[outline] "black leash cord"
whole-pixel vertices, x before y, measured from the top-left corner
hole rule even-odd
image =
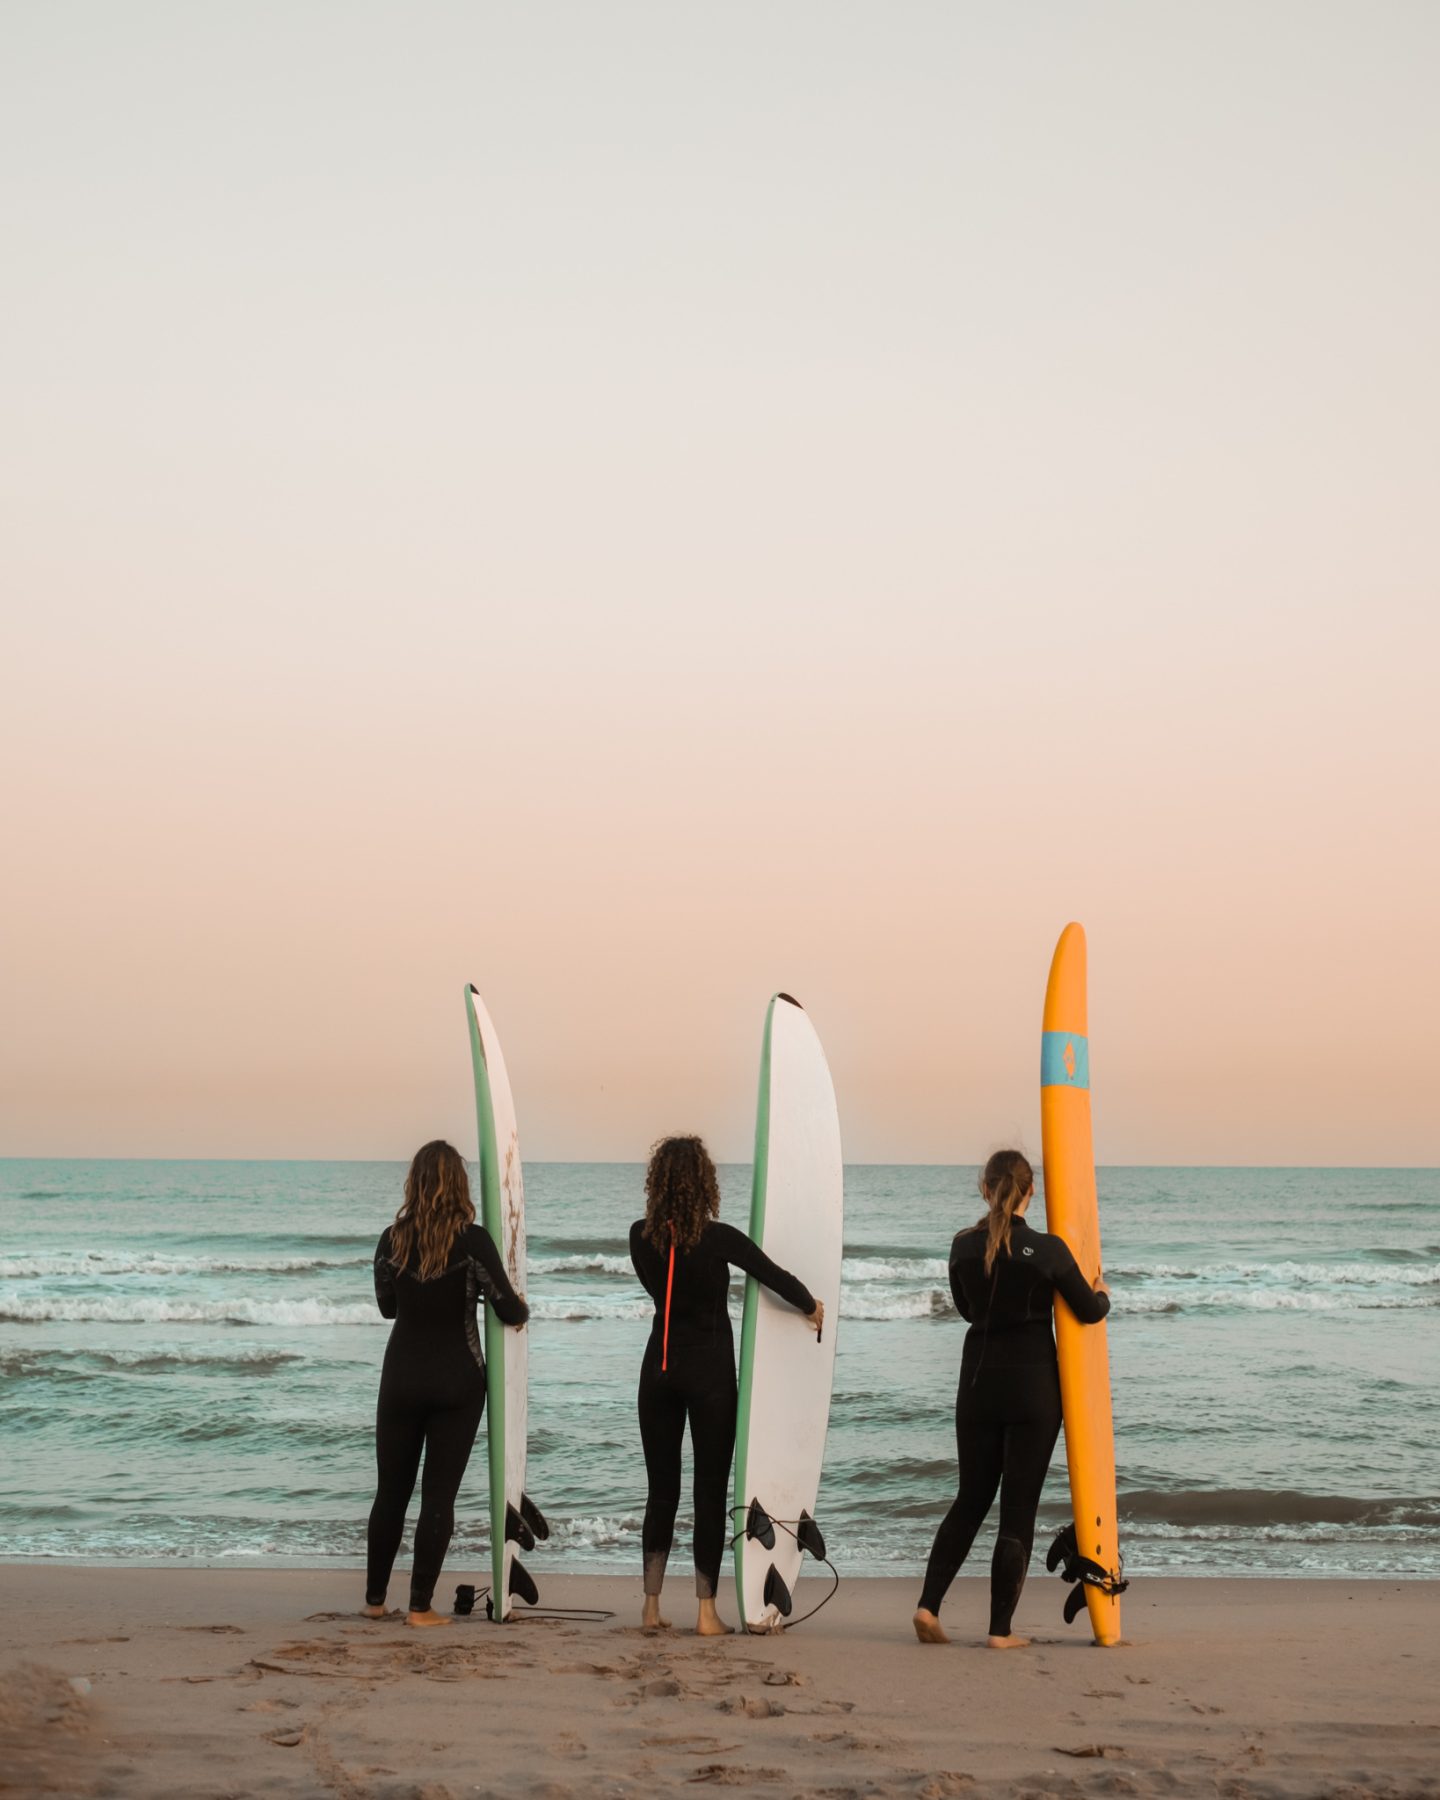
[[[791,1630],[813,1618],[834,1596],[840,1584],[839,1573],[832,1561],[827,1556],[820,1559],[830,1571],[832,1578],[832,1586],[825,1596],[808,1612],[797,1619],[784,1621],[784,1630]],[[770,1523],[785,1531],[799,1544],[798,1536],[790,1526],[801,1523],[770,1518]],[[747,1534],[743,1528],[732,1537],[729,1548],[733,1551],[734,1547]],[[732,1514],[738,1511],[749,1510],[741,1507],[732,1507]]]
[[[604,1622],[617,1616],[614,1612],[604,1609],[528,1606],[512,1608],[512,1618],[534,1617],[583,1620],[593,1622]],[[488,1585],[471,1589],[469,1605],[462,1608],[459,1603],[461,1595],[467,1591],[468,1583],[457,1590],[456,1612],[461,1616],[469,1616],[477,1604],[487,1601],[492,1593],[492,1587]]]

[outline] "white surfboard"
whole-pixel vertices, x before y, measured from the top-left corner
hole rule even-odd
[[[525,1492],[528,1397],[528,1326],[506,1327],[487,1303],[484,1316],[487,1393],[486,1407],[491,1538],[491,1617],[498,1622],[510,1617],[514,1596],[534,1601],[534,1586],[516,1553],[548,1535],[548,1526]],[[526,1293],[526,1247],[523,1180],[513,1099],[498,1037],[478,991],[471,985],[465,989],[475,1086],[481,1195],[480,1220],[495,1242],[515,1292]]]
[[[843,1168],[838,1115],[833,1086],[820,1040],[803,1008],[788,995],[776,994],[769,1003],[762,1049],[750,1235],[771,1259],[800,1278],[827,1310],[820,1341],[797,1311],[747,1277],[741,1341],[734,1497],[735,1564],[741,1618],[750,1631],[772,1630],[784,1624],[807,1553],[798,1538],[823,1554],[823,1524],[816,1511],[829,1417],[843,1258]],[[773,1531],[773,1547],[765,1546],[761,1512]]]

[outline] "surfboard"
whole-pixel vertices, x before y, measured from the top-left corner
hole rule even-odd
[[[487,1385],[486,1413],[491,1541],[490,1617],[499,1622],[510,1617],[515,1596],[533,1604],[538,1597],[532,1580],[516,1553],[548,1535],[548,1525],[525,1493],[528,1399],[528,1326],[506,1327],[488,1304],[483,1308]],[[498,1036],[476,987],[466,986],[466,1004],[474,1078],[479,1154],[481,1221],[499,1249],[513,1288],[526,1293],[526,1247],[523,1179],[514,1104]]]
[[[1073,1539],[1062,1533],[1048,1561],[1052,1569],[1064,1557],[1066,1579],[1079,1583],[1067,1603],[1066,1618],[1074,1618],[1082,1591],[1096,1643],[1109,1646],[1119,1641],[1121,1570],[1119,1554],[1113,1424],[1106,1324],[1083,1325],[1056,1295],[1055,1323],[1073,1523]],[[1059,938],[1049,974],[1042,1021],[1041,1102],[1046,1229],[1065,1239],[1086,1279],[1092,1282],[1102,1269],[1098,1204],[1092,1137],[1087,992],[1087,947],[1083,927],[1071,922]]]
[[[750,1631],[776,1630],[788,1615],[806,1553],[823,1557],[826,1549],[816,1515],[832,1388],[843,1251],[843,1168],[837,1104],[823,1048],[806,1012],[791,996],[777,993],[768,1004],[762,1046],[749,1234],[770,1258],[800,1278],[827,1310],[819,1341],[798,1312],[747,1276],[741,1337],[734,1493],[735,1569],[740,1616]]]

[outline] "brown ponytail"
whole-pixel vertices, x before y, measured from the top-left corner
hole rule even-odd
[[[1009,1253],[1012,1227],[1017,1208],[1033,1192],[1034,1178],[1032,1166],[1020,1151],[1003,1149],[990,1157],[981,1175],[980,1191],[990,1210],[985,1225],[987,1236],[983,1267],[987,1276],[991,1273],[997,1257],[1002,1251]]]

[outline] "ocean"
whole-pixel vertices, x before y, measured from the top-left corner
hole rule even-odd
[[[387,1329],[372,1301],[372,1247],[399,1202],[403,1166],[383,1163],[0,1161],[0,1557],[359,1566],[373,1480],[372,1411]],[[1100,1172],[1123,1545],[1128,1575],[1436,1576],[1440,1570],[1440,1170],[1114,1168]],[[973,1168],[859,1165],[846,1170],[846,1250],[829,1446],[818,1515],[840,1574],[917,1574],[955,1487],[953,1402],[964,1327],[949,1303],[945,1259],[952,1232],[980,1215]],[[642,1169],[628,1165],[532,1165],[526,1169],[532,1310],[530,1488],[554,1532],[526,1561],[544,1589],[546,1572],[637,1572],[644,1489],[634,1394],[650,1309],[628,1263],[627,1228],[641,1208]],[[483,1446],[478,1445],[462,1493],[447,1574],[482,1576],[487,1535]],[[1042,1550],[1069,1512],[1062,1446],[1052,1465],[1036,1540]],[[724,1216],[743,1226],[748,1214],[748,1167],[723,1168]],[[683,1515],[671,1571],[688,1580],[688,1518]],[[988,1567],[988,1536],[972,1562]]]

